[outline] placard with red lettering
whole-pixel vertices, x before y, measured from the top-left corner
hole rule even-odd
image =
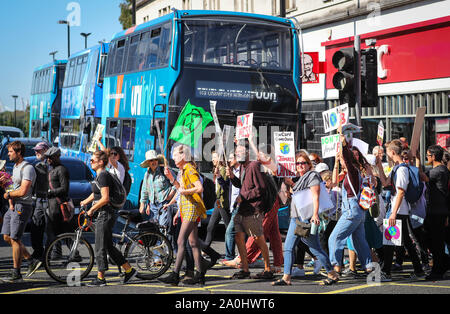
[[[295,177],[296,168],[295,155],[295,145],[294,132],[274,132],[274,138],[275,156],[277,164],[277,177]]]
[[[251,136],[253,125],[253,113],[249,113],[249,114],[242,115],[237,117],[236,132],[236,136],[237,140],[248,138]]]

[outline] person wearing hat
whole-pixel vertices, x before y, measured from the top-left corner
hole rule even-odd
[[[169,210],[162,207],[172,199],[176,192],[176,188],[171,184],[168,178],[164,175],[164,171],[160,164],[163,160],[163,157],[157,154],[155,150],[148,150],[145,155],[145,160],[139,165],[143,168],[147,168],[147,172],[145,174],[141,191],[140,204],[139,210],[141,214],[145,214],[149,216],[150,219],[157,220],[161,226],[170,227],[168,223],[172,221]]]
[[[70,232],[70,226],[68,222],[64,222],[60,207],[60,203],[68,201],[69,197],[69,173],[66,167],[60,162],[61,150],[57,147],[50,147],[44,155],[51,169],[48,174],[48,182],[49,188],[47,193],[48,197],[48,205],[49,209],[48,211],[47,234],[47,243],[50,243],[57,236],[65,232]],[[54,258],[60,253],[55,251],[51,253]]]
[[[35,187],[33,190],[33,196],[35,197],[34,206],[34,210],[30,225],[30,229],[31,245],[33,249],[32,256],[37,259],[42,260],[44,251],[44,236],[46,225],[46,211],[48,207],[47,193],[48,189],[48,165],[44,156],[49,148],[49,144],[46,142],[40,142],[33,147],[38,163],[34,166],[36,174],[36,180]]]

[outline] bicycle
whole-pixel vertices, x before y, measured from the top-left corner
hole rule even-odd
[[[133,212],[125,210],[119,210],[118,214],[126,220],[123,230],[120,234],[113,234],[113,238],[118,239],[119,243],[126,244],[124,252],[124,257],[138,272],[137,278],[145,280],[152,280],[164,274],[169,268],[173,260],[173,250],[170,242],[165,235],[161,233],[160,226],[152,222],[143,222],[139,223],[130,231],[126,230],[135,214]],[[83,232],[89,230],[92,226],[92,218],[87,215],[83,208],[78,217],[78,227],[74,233],[67,233],[59,235],[46,249],[44,255],[44,267],[49,276],[57,282],[71,284],[80,282],[89,275],[94,265],[94,251],[90,243],[83,236]]]

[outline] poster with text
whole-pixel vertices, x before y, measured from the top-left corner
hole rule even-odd
[[[323,112],[322,113],[324,125],[325,133],[331,132],[332,131],[338,129],[339,125],[339,119],[342,126],[346,125],[349,121],[349,111],[348,104],[343,104],[343,105],[333,108]]]
[[[236,136],[237,140],[248,138],[251,136],[253,125],[253,113],[249,113],[249,114],[242,115],[237,117],[236,130]]]
[[[88,150],[88,152],[90,152],[94,153],[97,149],[97,142],[100,138],[103,132],[105,126],[101,124],[98,124],[96,128],[95,132],[89,147]]]
[[[326,158],[335,157],[337,153],[339,147],[340,139],[338,134],[334,134],[336,135],[333,135],[321,137],[322,158]]]
[[[295,145],[294,132],[274,132],[274,136],[275,156],[277,164],[277,177],[295,177],[296,168],[295,155]]]

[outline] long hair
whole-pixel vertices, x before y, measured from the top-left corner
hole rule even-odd
[[[129,166],[129,162],[127,157],[124,151],[121,147],[117,146],[110,148],[110,154],[112,151],[116,151],[119,155],[119,161],[123,166],[125,169],[125,171],[129,171],[130,167]]]
[[[352,159],[351,161],[355,167],[361,171],[362,171],[367,168],[366,167],[370,166],[370,165],[366,159],[357,147],[353,146],[351,150],[355,152],[357,152],[358,158],[357,160],[352,153]]]

